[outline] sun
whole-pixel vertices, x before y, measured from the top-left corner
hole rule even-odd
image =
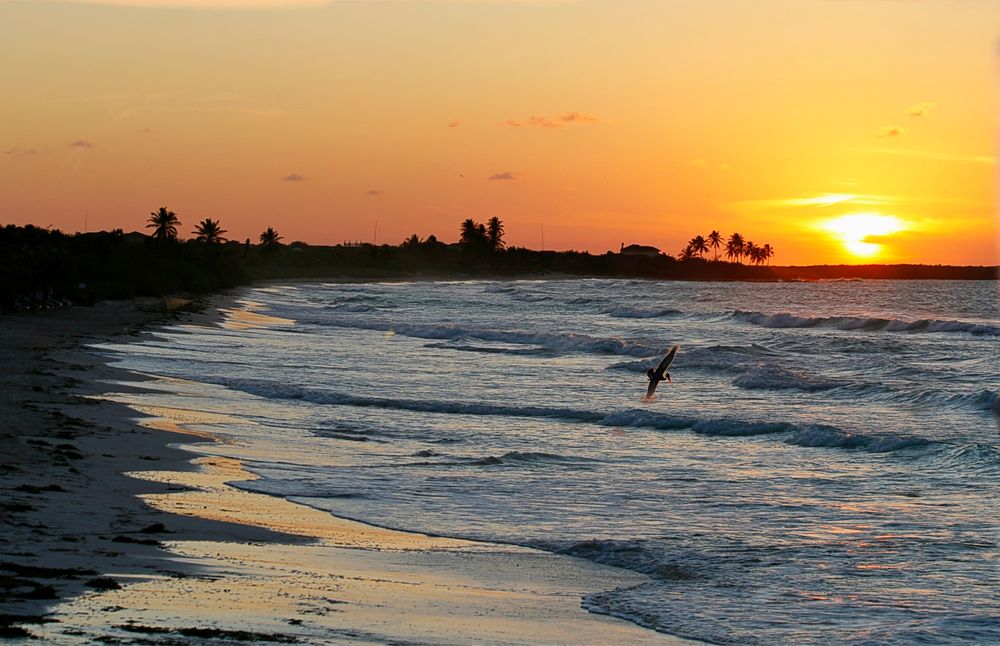
[[[880,243],[871,241],[870,238],[879,238],[906,230],[906,223],[896,216],[873,213],[857,213],[845,215],[829,220],[824,221],[820,224],[821,228],[837,237],[848,252],[855,256],[870,258],[880,253],[883,247]]]

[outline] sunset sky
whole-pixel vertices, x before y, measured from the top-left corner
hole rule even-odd
[[[635,241],[676,254],[690,237],[716,229],[775,247],[774,263],[878,262],[997,264],[996,196],[1000,3],[993,0],[399,0],[214,0],[0,1],[0,224],[32,223],[72,231],[143,227],[150,211],[164,205],[178,213],[185,238],[202,218],[220,219],[230,238],[244,240],[273,225],[285,239],[321,244],[374,239],[396,244],[412,233],[455,242],[461,219],[502,218],[510,245],[603,252]]]

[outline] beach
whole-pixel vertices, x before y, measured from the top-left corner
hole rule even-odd
[[[227,482],[253,480],[238,459],[191,454],[177,446],[213,440],[185,426],[216,421],[192,410],[178,423],[178,411],[137,410],[117,401],[122,393],[143,391],[153,379],[106,365],[87,345],[140,339],[160,323],[211,323],[230,298],[219,297],[194,314],[170,309],[179,303],[155,299],[108,302],[41,313],[2,316],[0,413],[5,454],[0,461],[0,488],[5,489],[0,556],[2,634],[7,637],[39,637],[51,643],[190,641],[206,638],[289,643],[677,643],[681,640],[582,609],[581,598],[589,592],[640,585],[647,579],[642,574],[526,547],[444,538],[385,529],[348,520],[277,497],[230,487]]]

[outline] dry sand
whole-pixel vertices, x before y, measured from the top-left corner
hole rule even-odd
[[[209,317],[169,311],[181,303],[148,299],[36,314],[0,316],[0,492],[0,636],[34,635],[52,643],[164,643],[261,641],[301,643],[565,644],[678,643],[677,639],[581,609],[583,593],[643,583],[642,575],[526,548],[471,542],[382,529],[342,519],[277,498],[238,490],[225,483],[253,478],[237,460],[199,456],[171,446],[204,440],[153,409],[140,414],[116,400],[114,393],[143,388],[139,376],[107,366],[83,345],[141,333],[150,326],[183,317],[208,323],[219,302],[208,307]]]

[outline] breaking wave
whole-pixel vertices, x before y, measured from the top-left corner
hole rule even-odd
[[[933,444],[930,440],[914,436],[882,435],[870,435],[847,432],[835,427],[815,425],[799,429],[786,439],[787,443],[805,447],[841,448],[848,449],[861,449],[876,453],[890,452]]]
[[[701,419],[692,416],[674,415],[638,409],[628,409],[611,412],[557,407],[523,406],[474,402],[414,400],[353,395],[289,385],[277,385],[261,381],[233,379],[225,383],[230,388],[274,399],[297,399],[319,404],[377,408],[441,414],[555,419],[609,427],[663,430],[690,430],[699,435],[726,437],[744,437],[788,433],[787,443],[808,447],[859,449],[875,452],[887,452],[934,443],[923,438],[890,434],[872,435],[851,432],[828,426],[801,426],[787,422],[767,422],[732,419]],[[350,439],[365,437],[364,433],[351,433],[342,428],[332,430],[338,435],[351,435]]]
[[[683,313],[679,310],[669,308],[649,309],[642,309],[623,306],[617,306],[605,312],[609,316],[615,318],[626,318],[639,319],[658,318],[679,315]]]
[[[735,379],[732,384],[745,389],[784,390],[796,390],[810,392],[829,390],[845,386],[849,382],[828,379],[789,370],[779,367],[767,364],[750,367],[746,372]]]
[[[428,343],[424,347],[435,349],[442,349],[466,352],[471,352],[489,354],[502,354],[524,356],[553,356],[553,351],[543,347],[515,347],[511,348],[484,346],[479,346],[446,342],[440,343]]]
[[[569,456],[544,452],[530,451],[510,451],[498,456],[494,455],[472,458],[452,458],[439,461],[429,461],[406,463],[397,466],[479,466],[548,465],[558,465],[571,466],[596,462],[592,459],[576,456]],[[425,450],[415,453],[416,457],[446,457],[441,454],[432,450]]]
[[[844,330],[901,332],[914,333],[969,333],[975,335],[1000,336],[1000,327],[991,325],[952,320],[923,319],[912,321],[874,317],[869,318],[846,316],[822,317],[804,317],[787,313],[767,314],[755,311],[735,310],[731,315],[737,320],[769,328],[805,328],[820,327]]]
[[[601,354],[641,356],[650,356],[659,353],[661,348],[637,341],[614,338],[601,338],[582,334],[568,333],[533,333],[466,327],[455,325],[427,325],[405,324],[392,325],[384,323],[352,320],[322,320],[309,323],[326,326],[362,329],[381,330],[408,337],[439,340],[473,340],[539,346],[555,352],[573,352]]]

